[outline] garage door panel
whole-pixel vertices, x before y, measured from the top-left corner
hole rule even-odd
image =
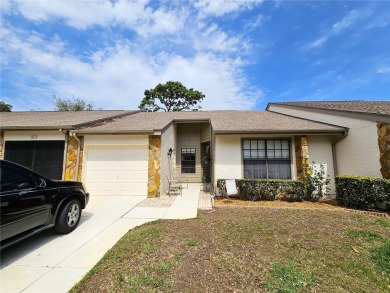
[[[87,149],[86,160],[87,158],[86,183],[89,192],[93,195],[147,195],[148,157],[148,149],[145,144],[144,146],[114,147],[91,147]]]

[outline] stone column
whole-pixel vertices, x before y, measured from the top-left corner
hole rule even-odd
[[[296,136],[294,137],[295,143],[295,153],[296,161],[297,177],[299,181],[303,181],[306,176],[304,168],[305,165],[309,164],[309,154],[307,140],[307,136]]]
[[[161,156],[161,136],[151,135],[149,137],[149,146],[148,169],[148,197],[155,197],[159,196],[160,192],[160,178]]]
[[[380,155],[380,160],[381,168],[380,170],[384,179],[390,179],[390,123],[381,122],[377,122],[378,143],[379,147]]]
[[[66,154],[65,173],[64,179],[67,180],[77,181],[81,181],[82,163],[82,158],[83,154],[82,145],[83,137],[79,137],[81,144],[79,162],[79,170],[77,178],[76,177],[77,154],[78,150],[78,142],[74,137],[68,136],[67,137],[68,141],[68,145]]]

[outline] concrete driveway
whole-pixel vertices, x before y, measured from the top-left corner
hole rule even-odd
[[[59,235],[50,229],[5,249],[1,251],[0,292],[40,292],[66,292],[74,286],[102,257],[124,234],[134,227],[159,219],[185,219],[197,217],[198,204],[200,189],[199,184],[190,184],[188,188],[184,189],[181,196],[177,196],[169,205],[162,204],[168,198],[146,199],[142,196],[91,196],[89,204],[82,214],[80,223],[76,230],[66,235]],[[150,205],[148,201],[152,201],[157,201]],[[146,204],[140,204],[143,200]]]
[[[154,220],[143,217],[131,218],[123,217],[146,197],[140,196],[92,196],[87,207],[83,212],[80,223],[77,229],[68,235],[59,235],[50,229],[1,251],[1,270],[0,275],[1,279],[0,292],[67,292],[86,273],[97,263],[107,250],[111,248],[127,231],[135,227]]]

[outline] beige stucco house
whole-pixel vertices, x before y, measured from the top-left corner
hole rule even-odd
[[[333,144],[334,166],[336,175],[342,175],[346,174],[351,175],[368,176],[390,178],[390,101],[340,101],[338,102],[297,102],[269,103],[267,107],[268,111],[304,118],[348,128],[348,132],[340,139]],[[310,159],[316,160],[319,154],[315,153],[310,153]]]
[[[319,164],[324,164],[328,175],[333,179],[345,165],[346,158],[338,144],[348,140],[351,124],[340,124],[329,121],[321,121],[313,117],[300,117],[278,112],[271,103],[266,111],[215,111],[152,113],[133,111],[43,112],[24,112],[0,113],[1,158],[15,161],[53,178],[82,181],[92,196],[107,195],[147,195],[153,197],[167,192],[169,180],[175,172],[189,182],[200,182],[208,178],[215,187],[216,180],[224,178],[275,178],[296,180],[302,178],[302,164],[307,157]],[[390,111],[377,121],[387,122],[390,116]],[[370,175],[379,176],[379,154],[376,159],[377,172]],[[335,193],[332,179],[331,193]],[[379,153],[378,142],[375,147]]]

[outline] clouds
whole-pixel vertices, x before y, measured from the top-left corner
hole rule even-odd
[[[74,0],[68,1],[29,1],[17,0],[15,3],[15,11],[19,12],[25,18],[32,21],[38,22],[63,21],[69,26],[81,30],[85,30],[94,26],[109,27],[122,26],[135,31],[140,35],[174,33],[180,30],[183,26],[189,12],[185,9],[177,7],[177,9],[170,9],[164,6],[154,9],[148,5],[148,1],[144,0],[124,0],[110,1],[106,0],[96,1],[78,1]]]
[[[349,11],[345,16],[338,21],[333,24],[330,29],[326,30],[323,35],[306,46],[306,49],[313,49],[322,47],[327,42],[332,38],[337,36],[343,33],[355,25],[360,21],[370,16],[372,12],[368,11],[362,11],[354,9]]]
[[[65,26],[61,31],[51,35],[38,32],[29,27],[15,28],[10,21],[3,23],[1,28],[3,41],[10,45],[2,49],[3,70],[9,78],[4,83],[11,84],[18,97],[23,97],[30,101],[18,104],[18,99],[13,99],[11,90],[2,97],[14,104],[14,108],[19,110],[35,108],[39,105],[39,109],[52,109],[51,96],[55,95],[66,98],[73,96],[95,101],[96,106],[107,109],[122,108],[133,109],[137,108],[145,90],[168,80],[179,81],[185,85],[202,91],[206,96],[202,106],[206,109],[252,109],[263,95],[259,87],[251,86],[243,73],[244,59],[251,46],[250,40],[241,35],[226,31],[210,19],[198,18],[196,13],[187,6],[170,9],[164,6],[153,8],[147,5],[146,1],[88,2],[54,2],[35,2],[23,1],[15,4],[17,11],[30,21],[38,22],[39,26],[52,25],[62,21]],[[79,31],[78,36],[86,43],[92,44],[88,48],[78,47],[78,43],[66,38],[67,26]],[[112,29],[115,33],[99,40],[99,30],[106,34],[105,26],[111,27],[120,26],[126,28],[120,30]],[[135,36],[128,37],[128,32],[136,32]],[[97,31],[96,26],[102,27]]]
[[[282,2],[242,0],[221,1],[215,0],[183,1],[125,0],[70,1],[54,0],[14,1],[4,0],[0,2],[1,13],[0,30],[1,45],[1,99],[13,105],[15,110],[53,109],[52,95],[70,99],[72,95],[95,102],[96,106],[108,109],[121,108],[136,109],[143,96],[143,91],[170,80],[182,82],[185,86],[194,88],[206,94],[206,99],[202,102],[203,109],[263,109],[266,102],[279,99],[292,100],[302,97],[320,97],[325,95],[339,94],[345,98],[360,96],[363,92],[373,98],[383,97],[389,91],[388,48],[390,43],[388,2],[315,2]]]
[[[215,16],[219,17],[229,13],[236,12],[242,10],[249,9],[257,5],[262,4],[263,0],[209,0],[198,0],[194,6],[200,11],[200,15],[203,17],[211,16]]]

